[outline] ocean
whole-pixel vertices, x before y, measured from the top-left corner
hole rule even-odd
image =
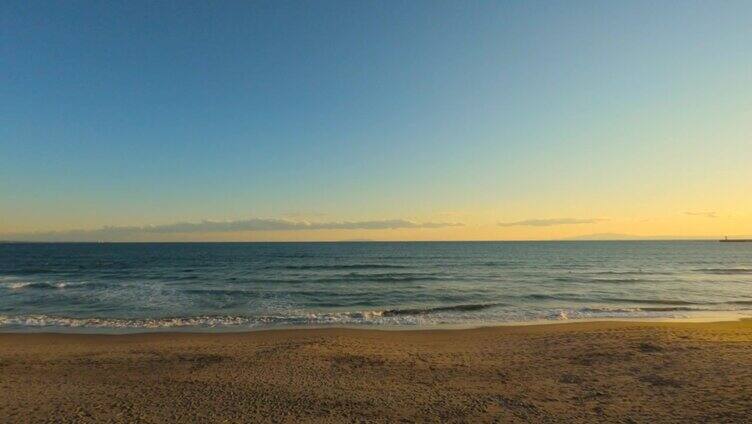
[[[719,315],[752,316],[752,243],[721,243],[714,241],[570,241],[564,242],[400,242],[292,243],[0,243],[0,331],[92,331],[115,332],[169,330],[213,331],[316,326],[346,326],[407,329],[593,319],[634,318],[687,318]]]

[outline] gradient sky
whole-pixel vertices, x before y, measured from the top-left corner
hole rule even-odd
[[[0,2],[0,239],[139,240],[547,239],[606,233],[652,236],[711,237],[752,233],[752,1],[511,2],[440,1],[190,2],[7,1]]]

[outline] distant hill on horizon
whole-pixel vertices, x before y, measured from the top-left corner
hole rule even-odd
[[[560,240],[585,241],[602,241],[613,240],[617,241],[622,240],[716,240],[724,237],[696,236],[642,236],[618,233],[594,233],[596,234],[591,234],[569,237]],[[734,236],[738,238],[742,236]]]

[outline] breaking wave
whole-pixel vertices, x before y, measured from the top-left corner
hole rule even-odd
[[[608,298],[609,301],[619,302],[640,304],[657,305],[697,305],[710,304],[706,302],[696,302],[680,300],[670,299],[646,299],[624,298]]]
[[[388,310],[381,312],[381,316],[419,315],[425,315],[440,312],[462,312],[479,311],[505,305],[501,303],[490,303],[488,304],[468,304],[448,306],[443,306],[427,308],[399,309]]]
[[[70,286],[72,283],[62,282],[53,283],[47,282],[39,282],[19,281],[14,282],[9,282],[2,285],[12,290],[33,289],[62,289]]]
[[[693,270],[696,272],[711,274],[724,275],[733,275],[748,274],[752,274],[752,268],[702,268]]]
[[[409,266],[389,264],[345,264],[343,265],[292,265],[270,266],[269,269],[305,270],[338,270],[361,269],[365,270],[368,269],[400,269],[409,268]]]

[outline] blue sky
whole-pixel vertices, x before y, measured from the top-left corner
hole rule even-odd
[[[752,86],[752,2],[278,2],[6,2],[0,5],[0,234],[100,229],[104,226],[130,227],[257,219],[334,223],[398,220],[419,224],[448,223],[447,227],[368,228],[233,232],[178,235],[187,239],[321,239],[360,238],[407,239],[542,238],[601,232],[692,235],[752,232],[752,203],[746,195],[750,182]],[[504,224],[540,220],[559,224],[529,227]]]

